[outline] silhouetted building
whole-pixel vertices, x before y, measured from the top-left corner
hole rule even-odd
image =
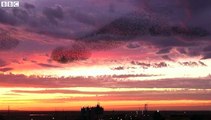
[[[148,104],[145,104],[144,106],[144,110],[142,111],[142,115],[140,116],[141,120],[150,120],[151,118],[151,117],[148,111]]]
[[[98,120],[102,119],[104,111],[104,109],[105,108],[101,107],[98,103],[97,106],[93,107],[85,107],[81,108],[81,112],[82,120]]]

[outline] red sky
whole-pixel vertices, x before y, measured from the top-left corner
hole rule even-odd
[[[0,8],[0,110],[5,110],[9,106],[15,110],[80,110],[81,107],[94,105],[99,102],[107,110],[132,110],[143,109],[143,104],[148,104],[150,109],[154,110],[158,109],[165,110],[210,110],[211,106],[211,61],[210,22],[211,16],[209,12],[209,1],[201,2],[197,4],[192,0],[185,2],[179,0],[170,3],[165,0],[157,1],[136,0],[120,2],[111,0],[106,1],[84,0],[79,2],[73,1],[68,2],[63,0],[55,2],[48,0],[44,0],[40,2],[33,0],[28,1],[22,0],[19,8],[14,9],[4,8]],[[98,6],[92,5],[99,2]],[[51,6],[45,6],[46,2]],[[199,5],[204,5],[203,9]]]

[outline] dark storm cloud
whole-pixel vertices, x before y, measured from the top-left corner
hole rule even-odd
[[[85,42],[90,49],[99,50],[106,50],[118,47],[127,44],[126,47],[130,49],[139,48],[140,44],[135,44],[134,41],[139,41],[148,43],[160,49],[156,54],[169,54],[170,49],[176,47],[193,47],[201,45],[208,41],[210,34],[210,20],[211,16],[209,11],[210,9],[209,1],[199,2],[195,0],[188,0],[187,3],[181,0],[174,1],[170,2],[166,0],[159,1],[153,0],[147,1],[147,0],[117,1],[101,1],[99,7],[93,5],[94,1],[85,1],[87,0],[79,1],[53,1],[45,0],[41,2],[25,3],[22,8],[8,10],[0,9],[0,22],[5,24],[16,25],[23,25],[28,31],[60,38],[65,38],[74,40],[78,42]],[[194,56],[204,55],[204,58],[209,57],[209,53],[203,54],[200,49],[195,50],[188,50],[185,54],[191,57]],[[191,17],[188,20],[188,10]],[[198,13],[196,16],[194,10]],[[129,43],[129,45],[127,41],[133,41]],[[78,3],[82,3],[79,6]]]
[[[27,21],[29,17],[28,12],[25,10],[18,8],[16,8],[12,10],[13,14],[17,19],[18,17],[17,22],[21,23],[22,22],[27,22]]]
[[[159,50],[157,53],[158,54],[166,54],[170,52],[172,48],[170,47],[166,48],[164,48]]]
[[[8,24],[13,25],[17,24],[16,23],[16,21],[13,16],[6,11],[0,8],[0,23]]]
[[[68,63],[76,61],[86,60],[91,56],[91,52],[88,48],[87,49],[85,45],[81,44],[73,44],[68,47],[59,47],[53,50],[51,54],[51,58],[55,61],[56,61],[60,63]]]
[[[204,48],[203,51],[206,52],[211,52],[211,46],[208,46]]]
[[[199,13],[197,12],[202,12],[210,8],[211,6],[211,1],[209,0],[197,1],[199,0],[188,0],[188,3],[189,1],[191,11],[193,11],[193,15],[195,12]]]
[[[102,6],[102,15],[99,11],[94,12],[87,9],[92,6],[87,7],[87,5],[91,5],[93,2],[85,1],[81,2],[81,6],[84,6],[84,10],[88,10],[89,11],[87,11],[79,10],[73,7],[66,9],[65,5],[71,6],[71,4],[76,4],[77,2],[70,1],[54,2],[44,1],[40,3],[49,3],[49,7],[44,7],[38,8],[41,6],[46,6],[39,3],[36,9],[43,9],[43,13],[51,23],[57,23],[64,18],[65,14],[69,16],[64,19],[70,19],[64,22],[67,26],[61,25],[63,26],[56,26],[61,29],[64,28],[71,27],[67,24],[75,22],[69,18],[69,17],[74,19],[79,22],[83,23],[87,25],[94,25],[101,22],[105,25],[103,27],[95,26],[97,30],[90,34],[86,35],[81,38],[90,39],[128,39],[142,36],[146,35],[159,36],[174,36],[174,35],[194,37],[199,37],[208,35],[208,33],[205,29],[195,26],[183,27],[178,25],[172,26],[167,24],[171,21],[167,21],[164,19],[159,19],[160,14],[156,12],[156,13],[148,11],[144,13],[139,11],[129,13],[125,11],[125,14],[119,12],[115,13],[115,17],[117,13],[118,15],[123,17],[118,17],[112,21],[112,18],[110,23],[106,23],[109,21],[103,21],[98,18],[108,14],[108,15],[112,16],[111,13],[105,13],[105,7],[111,8],[118,7],[121,9],[125,9],[124,6],[120,7],[118,1],[109,1],[107,6]],[[160,2],[144,1],[142,0],[137,2],[143,5],[149,4],[150,9],[161,10],[165,6],[167,12],[172,7],[180,10],[181,8],[177,6],[175,2],[171,3],[169,2],[162,5],[163,7],[158,7],[161,5]],[[24,6],[25,10],[31,9],[35,9],[35,5],[29,3],[25,3]],[[33,18],[37,19],[34,21],[40,21],[40,12]],[[126,6],[130,6],[130,3],[128,1],[125,1]],[[180,12],[176,12],[173,16],[179,16]],[[59,6],[51,7],[56,4],[60,4],[64,7]],[[27,14],[22,9],[21,13],[22,15]],[[95,5],[92,9],[97,9]],[[103,3],[107,4],[107,2],[101,2]],[[112,5],[114,7],[108,7]],[[148,9],[145,6],[144,9]],[[88,32],[90,31],[85,31]]]
[[[86,36],[81,39],[83,39],[100,40],[98,39],[105,40],[109,40],[114,39],[112,40],[131,39],[148,33],[147,29],[152,25],[152,20],[151,20],[145,16],[142,15],[138,15],[136,12],[135,14],[131,14],[118,18],[114,20],[108,24],[107,24],[101,28],[94,32],[89,35]]]
[[[148,35],[153,36],[165,36],[163,37],[176,36],[189,37],[191,38],[208,36],[209,32],[206,30],[202,28],[198,27],[187,27],[185,28],[181,26],[171,26],[167,24],[165,25],[160,22],[157,18],[150,18],[150,17],[143,14],[136,13],[133,13],[126,15],[117,19],[106,25],[94,32],[89,35],[83,37],[82,39],[95,40],[104,40],[111,39],[118,40],[122,40],[126,39],[126,40],[144,36]]]
[[[131,42],[127,44],[127,48],[132,49],[139,48],[140,46],[140,44],[136,42]]]
[[[170,55],[165,55],[161,56],[164,60],[173,61],[175,61],[173,59],[168,56]]]
[[[14,48],[19,44],[19,40],[16,39],[12,37],[7,33],[2,32],[2,34],[0,30],[0,32],[0,51],[4,51],[9,50]]]
[[[196,48],[191,47],[181,48],[182,47],[178,48],[177,47],[177,51],[182,54],[192,57],[201,55],[203,50],[201,50],[200,46],[198,49],[196,45],[195,47]]]
[[[41,20],[40,19],[38,16],[33,16],[31,9],[26,9],[19,7],[21,8],[6,9],[6,10],[4,9],[0,9],[0,23],[2,23],[16,26],[23,25],[27,27],[33,26],[32,25],[33,22],[33,25],[35,20],[37,22]]]
[[[211,57],[211,52],[207,52],[209,53],[204,53],[204,57],[201,59],[210,59]]]
[[[186,48],[177,48],[177,51],[181,53],[182,54],[187,54],[187,52]]]
[[[35,5],[29,3],[25,3],[24,6],[24,8],[29,9],[27,10],[35,9]]]
[[[203,50],[204,54],[203,52],[203,56],[202,59],[210,59],[211,57],[211,46],[206,46]]]
[[[90,49],[99,51],[100,49],[100,51],[103,50],[109,50],[117,48],[121,46],[124,46],[126,43],[122,41],[108,40],[101,40],[97,41],[82,41],[82,43],[86,44],[89,49],[90,47]]]
[[[160,48],[167,47],[186,47],[190,46],[194,46],[198,45],[194,42],[183,41],[178,39],[169,37],[170,38],[156,39],[150,39],[147,41],[145,42],[147,42],[158,47],[162,47]]]
[[[45,8],[43,11],[43,13],[48,19],[51,23],[56,24],[58,23],[58,20],[62,20],[64,17],[64,15],[63,10],[61,6],[57,5],[56,7],[49,8]]]
[[[91,15],[87,14],[81,13],[77,10],[69,10],[68,13],[70,16],[72,18],[78,21],[79,22],[89,25],[96,25],[96,18]]]

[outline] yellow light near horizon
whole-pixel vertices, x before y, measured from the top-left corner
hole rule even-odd
[[[138,110],[136,109],[141,108],[143,109],[144,104],[148,104],[149,108],[149,110],[155,110],[158,108],[161,110],[172,110],[169,108],[180,107],[186,108],[184,107],[190,108],[196,106],[206,107],[207,109],[205,110],[208,110],[208,107],[211,107],[211,100],[158,100],[160,101],[154,100],[147,100],[149,101],[143,100],[139,100],[141,101],[100,101],[101,107],[102,105],[105,109],[106,110]],[[55,103],[50,101],[49,102],[29,101],[24,101],[20,102],[12,103],[9,104],[12,110],[24,110],[47,111],[52,110],[50,111],[61,110],[75,110],[79,111],[81,107],[91,106],[95,106],[97,103],[97,101],[82,101],[84,102],[79,101],[59,102]],[[1,108],[7,108],[8,103],[7,105],[0,105],[4,107]]]
[[[149,68],[147,69],[139,68],[132,70],[133,71],[127,69],[123,70],[112,70],[111,68],[117,67],[116,66],[109,65],[105,66],[105,65],[82,67],[83,66],[79,66],[76,68],[69,67],[63,68],[48,69],[30,70],[16,70],[12,71],[12,73],[17,74],[23,74],[28,76],[33,75],[43,76],[62,77],[68,77],[72,76],[73,77],[80,76],[84,77],[91,76],[95,77],[100,76],[111,75],[109,76],[116,75],[129,75],[127,74],[134,75],[142,74],[151,75],[155,75],[157,76],[139,77],[130,77],[126,79],[131,80],[152,80],[170,78],[187,78],[204,77],[208,76],[211,72],[211,67],[201,66],[190,67],[178,65],[174,63],[170,64],[173,66],[169,67],[157,68]]]
[[[18,110],[52,110],[55,108],[61,110],[62,108],[66,110],[80,110],[81,107],[86,106],[95,106],[98,101],[98,96],[96,96],[96,94],[89,93],[87,94],[74,94],[68,93],[70,94],[56,93],[36,93],[36,91],[49,90],[75,90],[83,92],[105,92],[105,96],[107,91],[108,92],[126,92],[145,91],[152,92],[152,91],[161,93],[165,91],[174,92],[193,92],[202,93],[206,90],[207,92],[211,92],[211,89],[193,89],[173,88],[114,88],[116,89],[111,88],[89,87],[74,87],[72,88],[53,88],[49,89],[43,88],[2,88],[2,90],[0,96],[0,105],[3,106],[1,109],[7,108],[6,106],[10,105],[13,109]],[[196,106],[211,106],[211,100],[155,100],[107,100],[101,99],[103,98],[103,94],[98,95],[101,96],[100,103],[108,110],[112,110],[113,108],[121,110],[125,109],[129,109],[133,110],[139,106],[143,105],[144,104],[149,104],[153,110],[155,108],[160,108],[165,109],[178,106],[187,106],[191,107]],[[35,91],[35,93],[27,93],[21,92],[16,95],[13,95],[16,93],[11,91],[14,90],[20,90],[32,92]],[[87,100],[83,99],[87,97]]]

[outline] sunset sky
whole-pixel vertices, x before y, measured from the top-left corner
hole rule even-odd
[[[0,110],[6,110],[9,105],[12,110],[79,110],[84,106],[92,106],[99,103],[107,110],[134,110],[143,109],[144,104],[148,104],[150,110],[154,110],[158,109],[163,110],[211,110],[211,19],[211,0],[118,0],[20,0],[20,8],[0,8]]]

